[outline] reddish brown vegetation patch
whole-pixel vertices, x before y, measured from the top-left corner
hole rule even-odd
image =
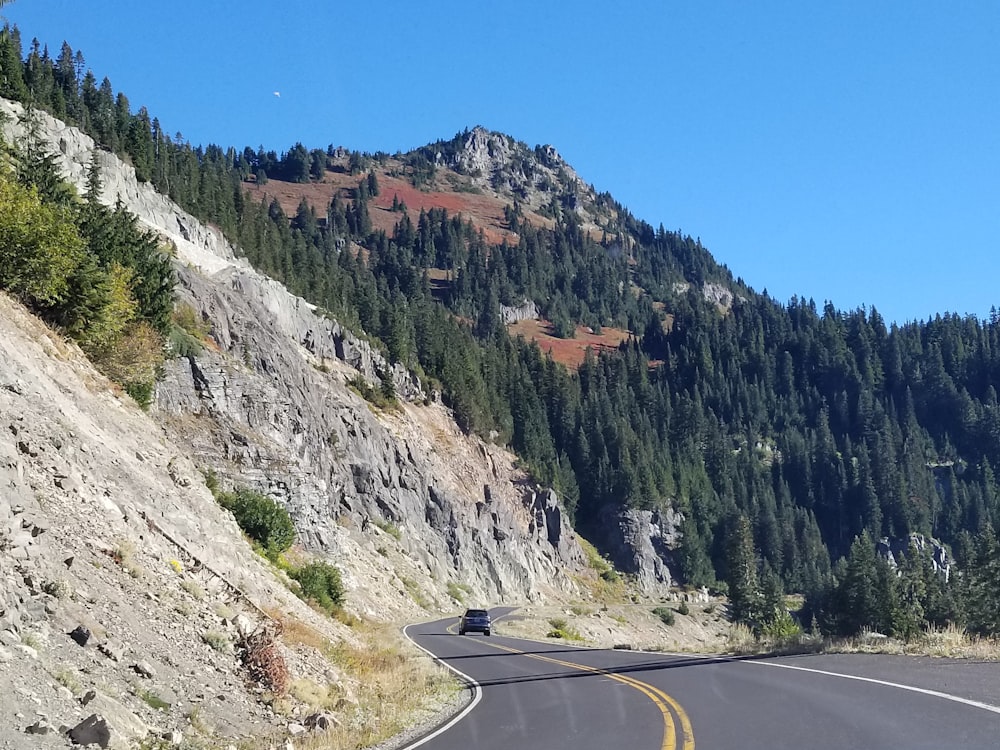
[[[615,349],[631,335],[628,330],[604,327],[600,335],[596,335],[587,327],[577,326],[575,338],[569,339],[561,339],[552,335],[552,326],[547,320],[523,320],[507,326],[511,336],[523,335],[527,340],[535,340],[543,352],[550,353],[555,361],[576,370],[583,361],[588,348],[598,351]]]
[[[508,230],[504,221],[504,206],[510,203],[497,196],[472,192],[430,190],[426,191],[415,188],[407,179],[376,172],[380,193],[370,203],[370,215],[373,227],[391,235],[402,214],[391,210],[395,198],[406,206],[411,220],[415,222],[421,210],[434,208],[447,210],[449,216],[461,214],[463,219],[471,221],[476,228],[482,230],[488,243],[497,245],[506,238],[508,242],[517,242],[517,235]],[[247,193],[256,200],[277,200],[287,215],[294,216],[303,197],[313,207],[319,217],[324,217],[334,193],[339,191],[342,197],[349,201],[364,175],[328,171],[321,183],[291,183],[273,179],[262,185],[247,183]]]

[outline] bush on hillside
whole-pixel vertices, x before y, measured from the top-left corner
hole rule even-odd
[[[233,513],[239,526],[251,539],[262,547],[266,556],[273,561],[277,560],[280,554],[290,548],[295,538],[295,529],[287,510],[270,498],[258,492],[245,488],[240,488],[233,492],[221,492],[216,495],[220,504]]]
[[[658,617],[666,626],[673,626],[675,623],[675,613],[673,609],[668,607],[657,607],[652,610],[652,613]]]
[[[300,568],[294,569],[289,572],[290,576],[299,583],[301,590],[300,596],[305,600],[313,602],[329,614],[333,613],[344,601],[344,590],[339,569],[329,563],[321,562],[312,562]]]

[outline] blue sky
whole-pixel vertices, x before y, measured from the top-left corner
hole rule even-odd
[[[847,309],[874,305],[887,319],[902,322],[949,311],[984,317],[1000,299],[1000,4],[994,0],[957,3],[787,2],[557,2],[512,0],[502,4],[455,2],[198,2],[183,0],[163,4],[68,0],[16,0],[2,12],[21,29],[26,44],[35,36],[56,53],[63,40],[83,52],[89,67],[190,142],[286,149],[299,140],[310,147],[341,145],[366,151],[404,151],[479,124],[532,144],[549,143],[596,189],[609,192],[640,218],[699,237],[716,258],[753,287],[785,303],[793,294]]]

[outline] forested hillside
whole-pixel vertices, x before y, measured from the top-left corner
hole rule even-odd
[[[407,155],[365,154],[293,145],[285,154],[212,145],[195,147],[166,133],[158,120],[87,70],[82,55],[65,45],[55,58],[34,42],[25,55],[15,29],[2,38],[0,94],[45,109],[88,132],[105,147],[130,158],[138,176],[235,240],[255,266],[378,342],[392,361],[405,364],[439,389],[463,428],[510,445],[538,478],[556,487],[581,533],[601,542],[608,510],[677,508],[685,516],[675,562],[686,583],[731,590],[736,615],[762,628],[775,619],[781,591],[807,594],[807,616],[830,631],[852,632],[866,626],[906,634],[928,623],[961,622],[983,633],[998,629],[997,525],[1000,517],[996,472],[1000,463],[1000,322],[946,314],[903,325],[887,324],[875,309],[846,311],[798,298],[784,304],[744,286],[694,238],[640,221],[605,193],[585,215],[568,184],[551,184],[543,222],[529,220],[517,194],[510,197],[503,243],[495,244],[467,218],[439,209],[416,212],[393,200],[394,229],[373,228],[371,202],[390,171],[424,187],[445,169],[461,174],[452,151],[461,148],[462,136]],[[576,325],[625,327],[634,335],[616,351],[590,355],[574,373],[544,355],[538,345],[508,335],[500,316],[501,305],[516,306],[533,301],[558,335],[571,336]],[[277,200],[260,200],[268,180],[321,183],[331,169],[354,176],[350,196],[338,192],[319,210],[305,200],[289,216]],[[895,576],[875,553],[875,539],[906,540],[912,533],[935,537],[951,547],[962,574],[945,583],[925,553],[912,546]],[[521,169],[544,162],[546,152],[518,145]],[[707,284],[733,293],[732,305],[719,305],[703,293]]]

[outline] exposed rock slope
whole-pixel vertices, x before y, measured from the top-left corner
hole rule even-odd
[[[460,435],[440,404],[412,405],[377,414],[343,383],[357,372],[337,357],[346,350],[335,325],[302,307],[291,337],[282,331],[260,297],[262,280],[251,273],[233,269],[210,279],[195,272],[181,271],[184,296],[210,323],[218,349],[208,347],[199,356],[172,362],[158,396],[160,415],[171,432],[186,439],[201,464],[212,467],[232,483],[252,485],[285,503],[295,519],[301,543],[343,565],[357,606],[376,616],[412,613],[414,599],[433,608],[451,606],[447,583],[469,588],[479,602],[535,600],[550,585],[573,588],[564,571],[580,561],[578,548],[554,497],[529,487],[514,469],[510,454]],[[396,552],[403,568],[396,575],[378,558]]]
[[[266,735],[286,723],[257,700],[234,653],[240,622],[245,633],[271,621],[260,608],[289,613],[334,640],[350,636],[347,629],[315,614],[288,592],[244,542],[231,516],[218,507],[186,452],[90,366],[82,354],[5,295],[0,295],[0,579],[0,747],[66,747],[67,741],[58,729],[77,727],[118,747],[135,747],[147,733],[190,733],[192,716],[208,736]],[[340,682],[325,661],[286,653],[297,674]]]

